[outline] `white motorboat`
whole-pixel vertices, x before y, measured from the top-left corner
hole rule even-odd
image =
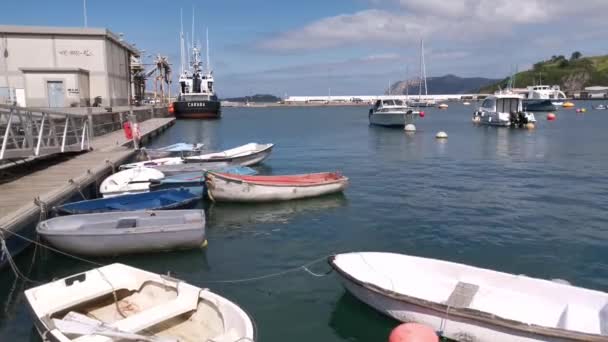
[[[163,158],[121,165],[119,169],[128,169],[138,167],[147,167],[164,166],[177,165],[187,163],[229,163],[234,165],[251,166],[261,162],[270,156],[274,144],[269,144],[250,143],[224,151],[205,154],[184,158],[183,157]]]
[[[422,323],[438,331],[445,337],[458,341],[495,342],[541,342],[608,341],[608,293],[572,286],[561,281],[552,281],[494,271],[446,261],[398,254],[368,252],[339,254],[330,258],[329,263],[339,275],[346,289],[359,299],[382,313],[401,321]]]
[[[189,143],[176,143],[174,144],[154,149],[142,148],[141,150],[147,157],[147,159],[155,159],[168,157],[172,155],[185,156],[190,156],[196,154],[200,154],[202,149],[205,145],[202,143],[191,144]]]
[[[157,341],[189,342],[212,341],[217,342],[252,341],[256,339],[253,321],[243,309],[227,299],[206,289],[200,288],[167,276],[160,275],[121,264],[117,263],[87,271],[26,290],[25,295],[37,330],[46,341],[67,342]]]
[[[120,195],[147,192],[149,191],[150,182],[162,179],[166,176],[164,173],[156,169],[144,167],[137,167],[120,171],[109,176],[101,183],[99,190],[103,197],[107,198]]]
[[[289,200],[314,197],[340,192],[344,190],[348,184],[348,178],[336,172],[331,172],[297,175],[273,176],[248,176],[208,172],[205,176],[207,188],[209,196],[213,201],[258,202]]]
[[[89,256],[110,256],[136,253],[165,251],[200,247],[205,240],[205,215],[203,210],[197,209],[190,210],[170,210],[114,212],[61,216],[40,222],[37,227],[37,233],[52,245],[61,250],[71,253]]]
[[[552,105],[557,106],[562,106],[564,102],[567,98],[565,94],[558,85],[551,86],[545,85],[536,85],[534,86],[528,86],[527,88],[526,101],[545,100],[550,100]]]
[[[534,114],[530,112],[524,112],[523,107],[523,96],[508,92],[489,95],[483,102],[478,110],[473,114],[473,122],[486,125],[512,127],[524,127],[530,123],[537,123]]]
[[[415,116],[420,115],[420,111],[406,105],[405,102],[399,99],[386,99],[382,100],[377,100],[374,105],[368,112],[369,124],[390,127],[399,127],[403,128],[406,124],[413,123]]]

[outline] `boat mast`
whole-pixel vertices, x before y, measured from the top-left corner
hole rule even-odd
[[[183,11],[184,10],[180,9],[180,65],[180,75],[183,75],[185,70],[185,43],[184,39],[183,22]]]
[[[425,96],[428,95],[427,81],[426,74],[426,70],[424,54],[424,44],[422,39],[421,42],[421,56],[422,62],[421,60],[422,65],[422,69],[424,81]]]
[[[406,66],[405,82],[406,88],[406,104],[409,99],[409,78],[408,80],[409,74],[409,66]]]
[[[211,72],[210,62],[209,45],[209,41],[208,28],[206,28],[206,72],[209,73]]]
[[[422,89],[422,77],[423,71],[422,52],[422,40],[421,38],[421,44],[420,57],[420,61],[419,80],[419,95],[418,99],[419,103],[421,101]]]

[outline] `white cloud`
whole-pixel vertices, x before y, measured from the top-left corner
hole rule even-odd
[[[392,0],[370,0],[374,4],[389,4],[397,2],[398,6],[394,10],[384,9],[372,9],[324,18],[313,22],[301,28],[279,34],[258,44],[263,49],[278,51],[310,50],[346,46],[355,46],[363,44],[375,44],[386,45],[390,44],[409,45],[421,38],[431,37],[435,40],[455,41],[468,41],[508,35],[524,26],[552,26],[557,21],[571,16],[584,15],[586,20],[597,16],[601,16],[608,11],[608,0],[578,0],[574,6],[570,0]],[[571,26],[571,30],[582,29],[579,21],[578,26]]]

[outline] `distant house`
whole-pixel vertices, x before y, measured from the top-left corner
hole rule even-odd
[[[584,91],[580,92],[580,97],[589,99],[600,98],[605,99],[603,98],[608,98],[608,87],[604,86],[591,86],[585,88]]]

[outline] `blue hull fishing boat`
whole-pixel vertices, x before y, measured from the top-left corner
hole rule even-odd
[[[200,195],[196,195],[185,189],[173,189],[126,195],[99,199],[82,201],[65,204],[54,208],[55,213],[59,215],[82,214],[116,211],[151,210],[159,210],[188,208],[193,207],[200,198]]]

